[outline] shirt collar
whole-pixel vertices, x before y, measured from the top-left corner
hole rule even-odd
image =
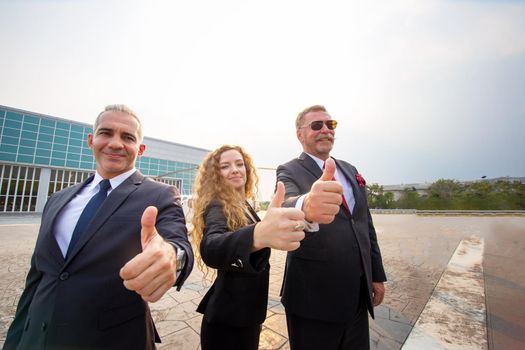
[[[109,179],[111,186],[111,190],[115,189],[116,188],[134,173],[138,170],[134,166],[134,168],[128,171]],[[95,175],[93,180],[90,185],[90,189],[92,189],[98,185],[104,178],[97,172],[95,172]]]
[[[324,162],[326,162],[321,159],[317,157],[306,152],[305,153],[309,156],[317,163],[321,170],[325,169],[324,168]]]

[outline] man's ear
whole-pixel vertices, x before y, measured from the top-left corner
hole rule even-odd
[[[142,144],[140,144],[139,147],[138,155],[141,156],[142,156],[146,149],[146,145]]]
[[[91,134],[88,134],[87,141],[88,147],[91,149],[93,149],[93,134],[89,133]]]
[[[301,144],[303,144],[303,139],[302,130],[300,129],[296,129],[296,135]]]

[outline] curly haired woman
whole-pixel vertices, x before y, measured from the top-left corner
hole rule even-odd
[[[225,145],[208,154],[200,166],[193,190],[193,227],[192,238],[199,268],[207,275],[210,268],[217,270],[217,277],[196,310],[204,314],[201,329],[201,346],[202,350],[217,349],[240,349],[244,350],[257,349],[262,324],[265,320],[268,296],[270,248],[285,250],[296,250],[304,236],[304,214],[298,209],[280,208],[284,195],[284,186],[280,183],[271,205],[262,222],[249,202],[256,200],[258,179],[252,158],[239,146]]]

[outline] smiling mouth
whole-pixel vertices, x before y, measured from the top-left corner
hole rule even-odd
[[[104,153],[107,157],[111,158],[116,159],[124,158],[125,156],[124,154],[120,154],[108,153]]]

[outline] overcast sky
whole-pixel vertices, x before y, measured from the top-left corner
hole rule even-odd
[[[429,182],[442,178],[465,180],[504,176],[525,176],[525,1],[414,0],[410,1],[288,1],[210,0],[180,1],[38,0],[0,0],[0,104],[44,114],[90,123],[106,104],[125,103],[137,111],[142,118],[147,136],[209,149],[228,143],[241,144],[253,156],[258,166],[272,168],[300,154],[301,148],[295,136],[294,121],[298,111],[312,104],[324,104],[338,124],[333,156],[352,162],[369,183],[391,184]],[[274,171],[261,170],[263,198],[268,196],[274,180]]]

